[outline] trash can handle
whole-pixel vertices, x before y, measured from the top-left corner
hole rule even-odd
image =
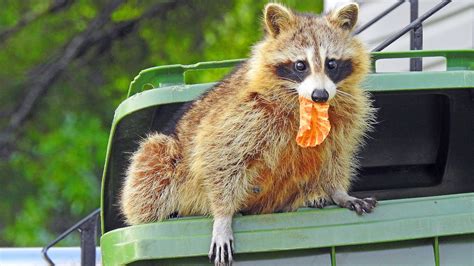
[[[214,61],[204,62],[188,65],[173,65],[153,67],[141,71],[130,84],[127,98],[134,94],[150,88],[154,88],[173,85],[181,85],[185,83],[184,78],[185,72],[192,70],[198,70],[222,68],[232,67],[244,61],[244,59],[232,59],[234,60]]]

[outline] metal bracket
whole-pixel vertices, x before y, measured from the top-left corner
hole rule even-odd
[[[54,263],[48,255],[48,250],[53,246],[77,230],[81,233],[81,265],[84,266],[95,265],[96,255],[97,232],[98,220],[100,213],[100,209],[97,209],[90,214],[68,229],[47,245],[43,248],[42,253],[43,257],[49,265],[55,265]]]

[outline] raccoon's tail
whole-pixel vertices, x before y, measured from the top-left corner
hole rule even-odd
[[[163,220],[174,214],[177,210],[177,187],[174,176],[176,163],[180,157],[180,150],[176,138],[162,134],[154,134],[148,136],[140,145],[139,149],[132,155],[125,182],[121,194],[121,210],[128,224],[135,224],[146,223]]]

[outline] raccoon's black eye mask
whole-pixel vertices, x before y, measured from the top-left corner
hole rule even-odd
[[[295,62],[289,62],[277,65],[275,70],[276,74],[276,75],[285,80],[287,80],[297,82],[301,82],[310,74],[309,67],[308,63],[303,60],[299,60]]]
[[[325,72],[326,74],[335,84],[343,80],[349,76],[353,71],[352,62],[350,59],[345,60],[339,59],[326,59],[325,66]]]
[[[310,74],[309,67],[307,61],[302,60],[300,61],[283,63],[276,66],[275,71],[276,75],[285,80],[296,82],[302,82]],[[325,72],[328,77],[336,84],[341,81],[350,76],[353,71],[352,61],[349,59],[345,60],[341,59],[336,59],[328,58],[325,62]],[[297,63],[302,63],[305,65],[304,69],[298,70],[297,68]],[[298,67],[302,67],[300,65]]]

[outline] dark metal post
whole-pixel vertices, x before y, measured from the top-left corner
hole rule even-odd
[[[410,50],[422,50],[423,48],[423,30],[421,22],[420,24],[411,30],[410,35]],[[418,0],[410,0],[410,22],[412,22],[419,18],[418,17],[419,5]],[[421,71],[422,69],[422,58],[411,58],[410,61],[410,71]]]
[[[96,247],[97,229],[98,215],[95,215],[88,220],[80,226],[79,230],[81,235],[81,266],[90,266],[95,265],[96,259]]]

